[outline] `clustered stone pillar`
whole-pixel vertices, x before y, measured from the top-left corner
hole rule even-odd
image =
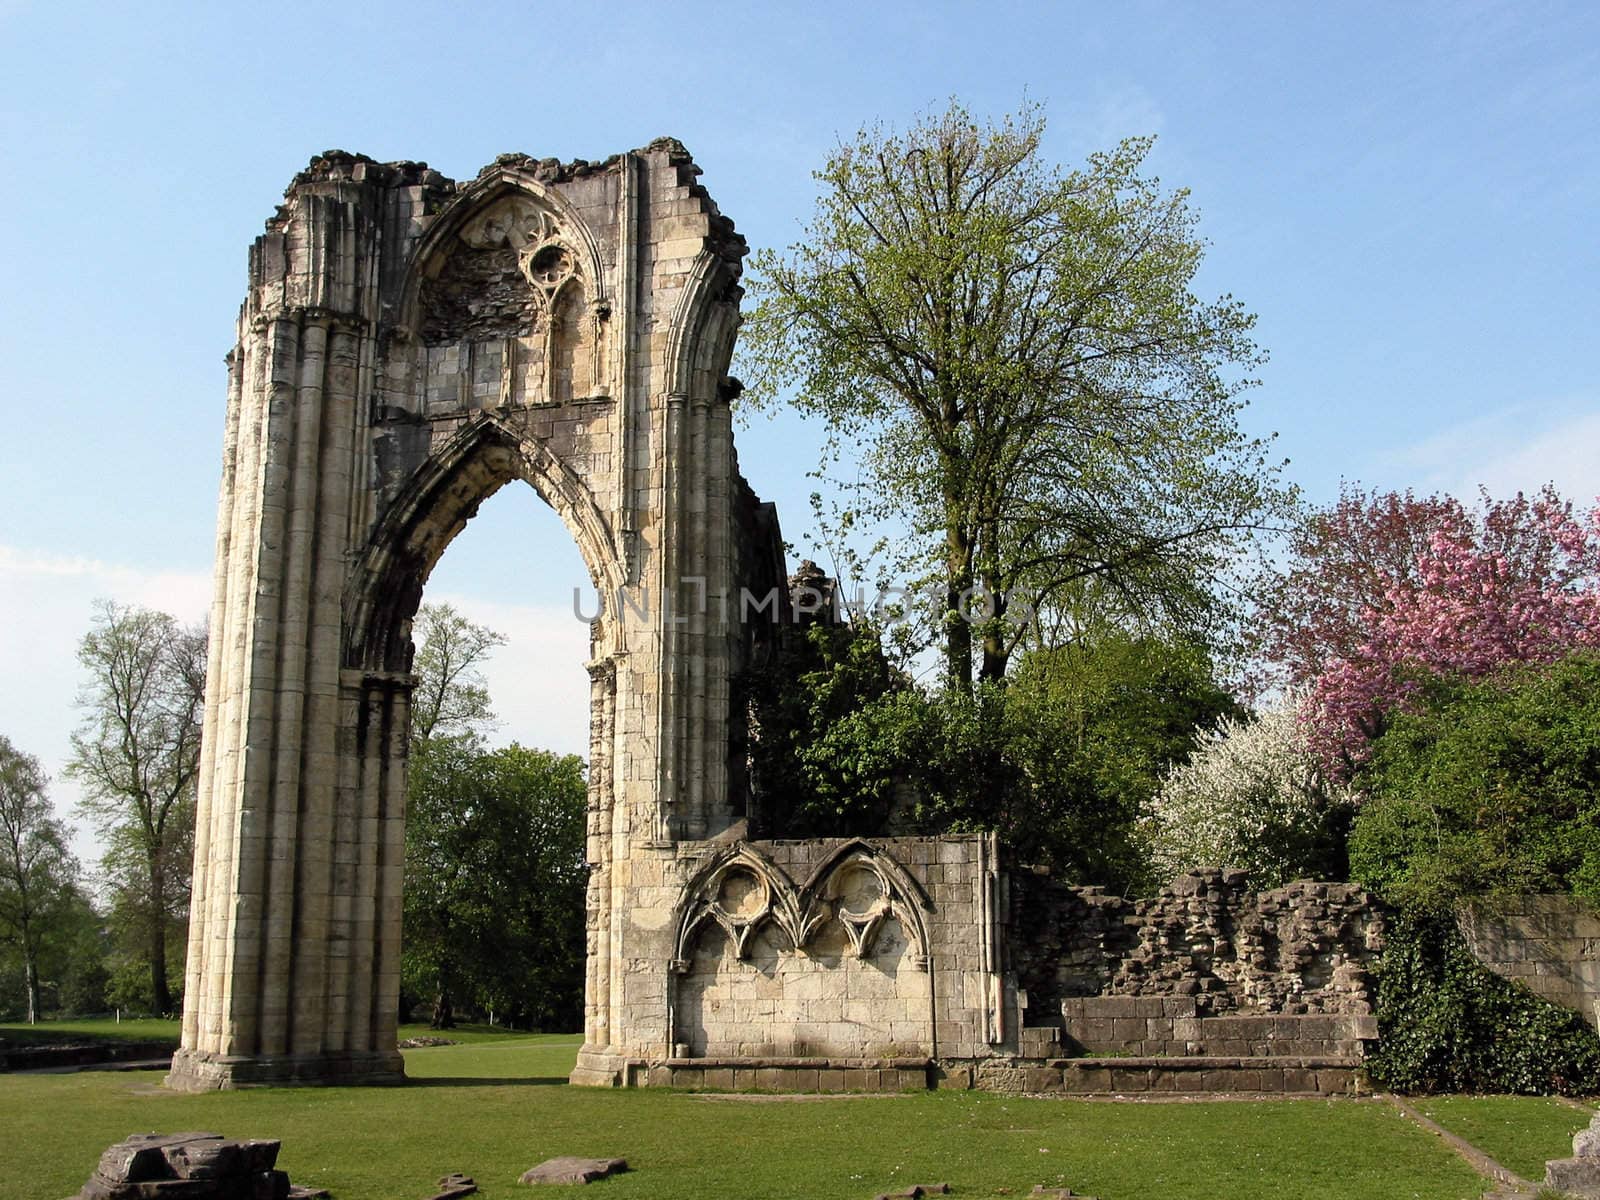
[[[755,499],[737,476],[727,398],[743,242],[696,181],[698,171],[679,144],[665,140],[597,164],[505,156],[463,185],[416,163],[385,163],[329,151],[298,176],[250,256],[250,287],[231,354],[182,1045],[168,1083],[189,1089],[280,1083],[385,1082],[403,1078],[396,1045],[411,666],[410,626],[432,565],[489,494],[518,479],[535,487],[571,531],[606,605],[593,630],[586,1038],[575,1081],[611,1085],[668,1035],[669,912],[680,887],[677,842],[722,833],[745,809],[730,787],[730,681],[746,643],[729,611],[743,585],[757,592],[781,581],[739,577],[739,564],[782,560],[737,543]]]

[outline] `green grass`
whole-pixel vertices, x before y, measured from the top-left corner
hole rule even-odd
[[[176,1049],[181,1035],[181,1022],[176,1019],[151,1018],[125,1019],[119,1023],[109,1018],[48,1020],[32,1025],[22,1022],[0,1024],[0,1040],[22,1044],[29,1043],[49,1044],[82,1041],[168,1041]]]
[[[1384,1103],[1343,1101],[1128,1104],[1018,1099],[976,1092],[810,1100],[719,1098],[661,1091],[608,1091],[564,1086],[579,1042],[571,1036],[528,1036],[405,1052],[411,1085],[403,1088],[268,1090],[190,1095],[163,1092],[156,1072],[0,1076],[0,1191],[9,1200],[58,1200],[80,1188],[103,1148],[134,1131],[208,1129],[232,1136],[279,1137],[285,1142],[280,1162],[295,1182],[328,1187],[337,1200],[421,1200],[441,1174],[459,1170],[475,1177],[486,1200],[530,1196],[514,1182],[522,1169],[560,1153],[627,1157],[634,1171],[600,1185],[594,1194],[616,1200],[806,1197],[810,1200],[858,1200],[918,1182],[948,1181],[960,1197],[1025,1196],[1035,1184],[1063,1185],[1110,1200],[1390,1200],[1468,1200],[1482,1194],[1481,1182],[1455,1156]]]
[[[491,1043],[537,1036],[526,1031],[509,1030],[503,1027],[478,1024],[460,1024],[447,1030],[437,1030],[424,1023],[402,1024],[399,1029],[399,1040],[431,1037],[444,1038],[456,1043],[467,1044]]]
[[[1538,1184],[1544,1177],[1546,1160],[1571,1156],[1572,1135],[1587,1125],[1593,1114],[1579,1111],[1552,1098],[1520,1096],[1440,1096],[1411,1101],[1417,1109],[1440,1125],[1469,1142],[1512,1171]]]

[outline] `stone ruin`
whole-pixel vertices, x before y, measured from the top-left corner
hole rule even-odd
[[[572,1079],[576,1084],[818,1088],[1163,1086],[1172,1073],[1131,1065],[1182,1047],[1206,1083],[1327,1090],[1348,1084],[1370,1024],[1364,970],[1380,929],[1363,896],[1317,885],[1250,897],[1237,876],[1200,876],[1136,904],[1010,868],[992,836],[751,841],[746,723],[731,682],[813,607],[791,598],[777,518],[739,474],[729,410],[744,242],[708,195],[684,147],[668,139],[594,164],[505,155],[465,183],[423,166],[329,151],[296,177],[253,250],[229,373],[182,1043],[167,1082],[178,1089],[403,1080],[397,1044],[403,832],[414,619],[431,568],[488,495],[517,480],[533,487],[565,523],[605,604],[591,625],[585,1038]],[[809,598],[832,587],[815,569],[796,581]]]
[[[238,1140],[211,1133],[194,1132],[170,1134],[136,1134],[107,1149],[75,1200],[160,1200],[164,1197],[185,1197],[194,1200],[315,1200],[329,1196],[325,1190],[292,1186],[287,1175],[275,1166],[281,1142],[267,1139]]]
[[[1600,1200],[1600,1112],[1591,1119],[1587,1128],[1578,1132],[1573,1139],[1573,1153],[1571,1158],[1549,1161],[1546,1165],[1545,1187],[1556,1192],[1586,1200]]]

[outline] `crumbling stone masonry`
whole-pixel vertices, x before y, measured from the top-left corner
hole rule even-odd
[[[561,516],[606,604],[592,626],[585,1040],[572,1079],[581,1084],[859,1089],[917,1086],[1058,1086],[1089,1077],[1085,1050],[1253,1055],[1271,1041],[1344,1048],[1365,1036],[1365,965],[1379,926],[1353,890],[1307,884],[1253,898],[1236,875],[1191,876],[1153,901],[1130,902],[1005,869],[992,836],[751,842],[742,720],[730,683],[806,606],[790,600],[778,521],[738,475],[729,408],[743,241],[697,182],[698,170],[678,143],[667,140],[594,164],[504,156],[465,184],[426,168],[330,151],[300,173],[254,248],[229,376],[183,1036],[167,1082],[179,1089],[402,1080],[396,1039],[412,621],[432,566],[486,497],[513,480],[530,484]],[[1248,1079],[1307,1091],[1281,1055]],[[831,584],[814,571],[798,582],[819,593]]]
[[[231,352],[183,1039],[168,1082],[182,1088],[402,1078],[395,1042],[412,621],[431,567],[485,498],[513,479],[530,484],[563,518],[607,607],[592,627],[587,1005],[579,1082],[616,1082],[628,1061],[668,1049],[667,997],[678,844],[724,832],[745,809],[730,763],[730,678],[760,635],[757,622],[723,618],[744,585],[758,599],[783,583],[776,523],[738,476],[731,432],[728,377],[745,243],[695,180],[699,172],[678,143],[666,139],[597,164],[505,156],[464,184],[415,163],[386,164],[335,151],[298,174],[250,256],[250,285]]]

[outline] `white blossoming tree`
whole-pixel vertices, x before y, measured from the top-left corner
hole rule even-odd
[[[1346,872],[1345,836],[1353,808],[1353,793],[1325,778],[1309,750],[1293,706],[1269,710],[1253,721],[1240,721],[1227,716],[1202,735],[1189,760],[1168,773],[1153,802],[1149,830],[1153,859],[1159,874],[1166,878],[1202,867],[1226,866],[1247,869],[1254,885],[1265,890],[1302,877],[1343,878]]]

